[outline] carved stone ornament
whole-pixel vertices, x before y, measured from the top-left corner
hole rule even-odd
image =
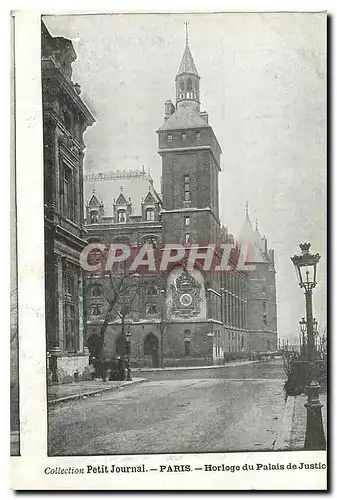
[[[185,268],[182,273],[171,286],[172,297],[173,301],[173,314],[177,316],[186,317],[190,317],[197,316],[200,312],[200,307],[201,299],[200,295],[201,289],[201,285]]]

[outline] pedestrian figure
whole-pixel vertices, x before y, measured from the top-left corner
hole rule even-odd
[[[107,372],[107,363],[104,361],[100,361],[100,375],[101,377],[103,382],[107,381],[106,380]]]
[[[95,378],[96,372],[96,358],[92,356],[89,362],[89,368],[91,379],[92,380],[96,379]]]
[[[58,383],[58,377],[57,370],[58,372],[57,362],[57,356],[55,355],[51,355],[49,361],[49,368],[51,372],[52,376],[52,383]]]
[[[118,368],[119,380],[125,380],[125,368],[124,361],[119,357],[117,358]]]

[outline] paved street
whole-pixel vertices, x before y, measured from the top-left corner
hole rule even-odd
[[[283,383],[284,375],[280,360],[266,363],[208,370],[195,370],[175,372],[142,372],[142,377],[147,378],[148,382],[115,392],[107,392],[90,398],[59,404],[49,408],[49,455],[87,455],[108,454],[217,452],[242,450],[271,450],[276,438],[284,407]]]

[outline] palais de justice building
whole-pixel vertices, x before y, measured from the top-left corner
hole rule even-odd
[[[83,162],[85,145],[83,135],[87,127],[94,123],[94,118],[81,98],[81,89],[79,84],[72,81],[72,64],[77,57],[71,41],[62,37],[52,37],[42,21],[41,32],[41,58],[43,109],[44,179],[45,278],[46,316],[46,339],[50,370],[54,373],[54,381],[60,380],[72,379],[74,374],[83,372],[88,363],[88,351],[86,347],[85,329],[86,325],[83,298],[83,273],[80,263],[79,257],[86,244],[86,233],[84,225],[83,194]]]
[[[157,250],[165,244],[182,244],[188,247],[196,242],[201,248],[214,243],[218,249],[221,243],[248,244],[250,249],[246,263],[255,265],[255,271],[237,271],[234,264],[232,271],[205,272],[197,266],[189,272],[182,264],[170,268],[168,272],[140,278],[144,281],[133,300],[123,326],[118,311],[112,311],[106,316],[108,304],[105,298],[111,285],[108,278],[100,275],[86,279],[85,298],[88,345],[99,337],[105,319],[109,321],[104,337],[104,355],[108,358],[125,353],[125,334],[130,340],[130,357],[133,366],[184,365],[222,363],[225,357],[248,352],[275,351],[277,347],[277,322],[274,253],[268,248],[266,239],[261,237],[257,228],[253,228],[247,210],[241,234],[236,242],[219,220],[219,183],[221,147],[209,122],[208,114],[200,108],[200,78],[187,41],[175,83],[175,106],[170,99],[165,102],[164,122],[158,130],[158,150],[162,164],[162,183],[160,192],[156,189],[149,173],[143,168],[138,171],[123,170],[106,173],[91,173],[84,176],[84,211],[88,242],[123,243],[134,245],[150,242]]]

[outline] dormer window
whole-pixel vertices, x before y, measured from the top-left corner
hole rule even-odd
[[[147,208],[146,211],[146,221],[154,221],[155,217],[155,215],[154,208]]]
[[[126,210],[124,209],[119,209],[117,212],[117,219],[118,223],[125,223],[126,221]]]
[[[172,142],[172,134],[168,134],[167,138],[168,140],[168,142]]]
[[[98,223],[98,211],[96,210],[94,210],[90,212],[90,224],[93,224]]]

